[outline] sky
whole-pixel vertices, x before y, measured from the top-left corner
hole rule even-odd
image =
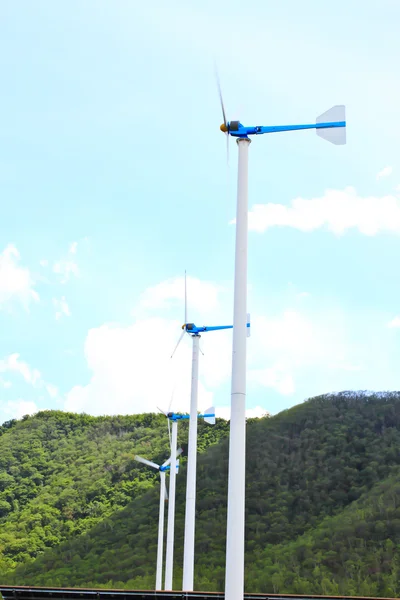
[[[275,414],[315,395],[343,390],[399,390],[400,345],[400,283],[398,269],[400,223],[399,116],[400,74],[399,1],[393,0],[322,3],[317,0],[267,2],[227,0],[133,2],[129,0],[72,0],[68,2],[5,0],[0,5],[0,348],[0,422],[44,409],[59,409],[100,415],[189,409],[191,354],[189,335],[170,359],[184,320],[184,274],[187,270],[188,320],[202,326],[232,323],[237,160],[237,147],[231,139],[227,164],[226,139],[219,129],[222,119],[213,65],[217,64],[228,117],[252,126],[310,122],[333,105],[346,104],[347,146],[334,146],[309,131],[257,136],[250,145],[248,305],[251,321],[247,366],[247,415]],[[199,410],[215,405],[218,415],[229,418],[232,332],[207,332],[201,339]]]

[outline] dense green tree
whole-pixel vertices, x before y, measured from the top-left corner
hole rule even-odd
[[[374,394],[346,392],[333,395],[320,396],[270,418],[248,420],[247,433],[246,536],[246,590],[254,592],[399,596],[400,584],[400,393]],[[50,411],[18,421],[9,422],[0,428],[0,580],[4,583],[43,585],[153,588],[157,546],[158,474],[132,461],[136,452],[160,462],[168,455],[168,436],[164,416],[147,414],[122,417],[95,417]],[[224,581],[226,509],[228,457],[228,424],[220,420],[214,428],[199,422],[199,446],[195,584],[197,589],[223,589]],[[177,483],[175,587],[181,586],[185,476],[185,457]],[[187,423],[180,427],[180,443],[187,445]]]

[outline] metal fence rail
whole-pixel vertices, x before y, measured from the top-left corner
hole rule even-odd
[[[73,588],[49,588],[22,586],[0,586],[0,592],[4,600],[109,600],[113,599],[118,600],[224,600],[224,592],[210,592],[156,591],[105,589]],[[244,593],[244,600],[350,600],[354,599],[361,600],[393,600],[393,599],[344,596],[325,596],[311,595],[307,596],[286,594],[260,594]]]

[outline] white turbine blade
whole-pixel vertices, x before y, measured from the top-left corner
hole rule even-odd
[[[166,481],[164,478],[165,492],[165,499],[168,500],[168,491]]]
[[[333,127],[335,128],[315,129],[318,136],[336,145],[342,145],[346,144],[346,127]],[[316,118],[316,123],[343,122],[346,120],[345,115],[345,105],[336,105]]]
[[[171,455],[162,465],[162,467],[165,467],[169,465],[171,461]]]
[[[175,387],[174,387],[172,392],[171,395],[170,402],[168,408],[168,413],[172,412],[171,411],[171,407],[173,402],[174,390],[175,392]]]
[[[186,332],[186,328],[184,328],[181,335],[180,336],[173,352],[171,355],[171,357],[172,359],[178,347],[184,336]]]
[[[167,416],[167,413],[164,411],[159,407],[156,408],[164,415]]]
[[[217,85],[218,89],[220,102],[223,118],[224,124],[227,125],[227,121],[224,103],[223,100],[222,92],[217,66],[215,60],[214,62],[214,68]]]
[[[186,269],[185,272],[185,276],[184,280],[185,288],[185,318],[184,322],[185,326],[185,330],[186,330],[187,320],[187,284],[186,273]]]
[[[162,467],[165,467],[169,465],[172,459],[171,455],[162,465]],[[182,454],[183,450],[182,448],[179,448],[177,451],[176,455],[177,457]]]
[[[177,459],[176,462],[176,474],[180,473],[179,472],[179,459]]]
[[[215,425],[216,419],[215,420],[215,407],[210,407],[203,413],[206,414],[210,414],[214,415],[213,417],[205,417],[204,420],[207,424],[214,425]]]
[[[247,322],[249,325],[247,328],[247,337],[250,337],[251,333],[251,326],[250,315],[248,312],[247,317]]]
[[[159,470],[159,465],[140,456],[136,455],[134,456],[134,460],[135,460],[146,465],[151,467],[157,470]]]
[[[200,342],[199,343],[199,347],[198,345],[200,353],[204,356],[204,353],[201,347]]]

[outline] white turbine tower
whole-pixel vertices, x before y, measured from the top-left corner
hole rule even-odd
[[[228,136],[235,137],[238,145],[238,172],[237,195],[234,299],[231,396],[231,408],[229,450],[228,491],[226,555],[225,586],[225,600],[243,600],[244,588],[244,545],[245,523],[245,464],[246,348],[247,283],[248,209],[248,153],[250,142],[249,136],[288,131],[315,129],[318,135],[336,145],[346,144],[346,130],[345,107],[341,105],[333,107],[318,117],[315,124],[271,126],[245,126],[238,121],[227,121],[220,86],[218,82],[221,107],[224,122],[219,128]]]
[[[157,560],[156,567],[156,590],[162,590],[162,579],[163,557],[164,529],[164,509],[165,501],[168,497],[165,478],[166,472],[170,469],[171,457],[161,465],[158,465],[154,462],[148,460],[136,454],[133,459],[154,469],[159,471],[160,477],[160,497],[159,512],[158,535]],[[177,452],[177,456],[183,452],[181,448]]]
[[[175,515],[176,477],[173,468],[170,471],[169,496],[167,535],[166,559],[165,582],[164,590],[172,590],[173,580],[174,537]],[[177,441],[178,421],[189,419],[190,425],[191,415],[184,415],[172,412],[164,413],[168,419],[168,427],[170,421],[172,422],[171,445],[171,465],[173,465],[173,458],[176,454]],[[215,425],[215,407],[210,407],[203,415],[199,415],[200,418],[204,418],[204,421],[212,425]],[[196,414],[196,423],[197,421],[197,412]]]
[[[227,326],[208,326],[198,327],[193,323],[188,323],[187,318],[187,295],[186,272],[185,273],[184,286],[185,296],[185,309],[183,331],[173,352],[171,358],[172,358],[186,332],[192,339],[192,364],[191,387],[190,412],[188,447],[187,478],[185,514],[184,546],[183,565],[183,574],[182,591],[193,591],[194,585],[194,561],[195,539],[196,493],[197,452],[198,408],[198,378],[199,366],[200,334],[210,331],[232,329],[233,325]],[[250,316],[247,314],[247,333],[250,334]]]

